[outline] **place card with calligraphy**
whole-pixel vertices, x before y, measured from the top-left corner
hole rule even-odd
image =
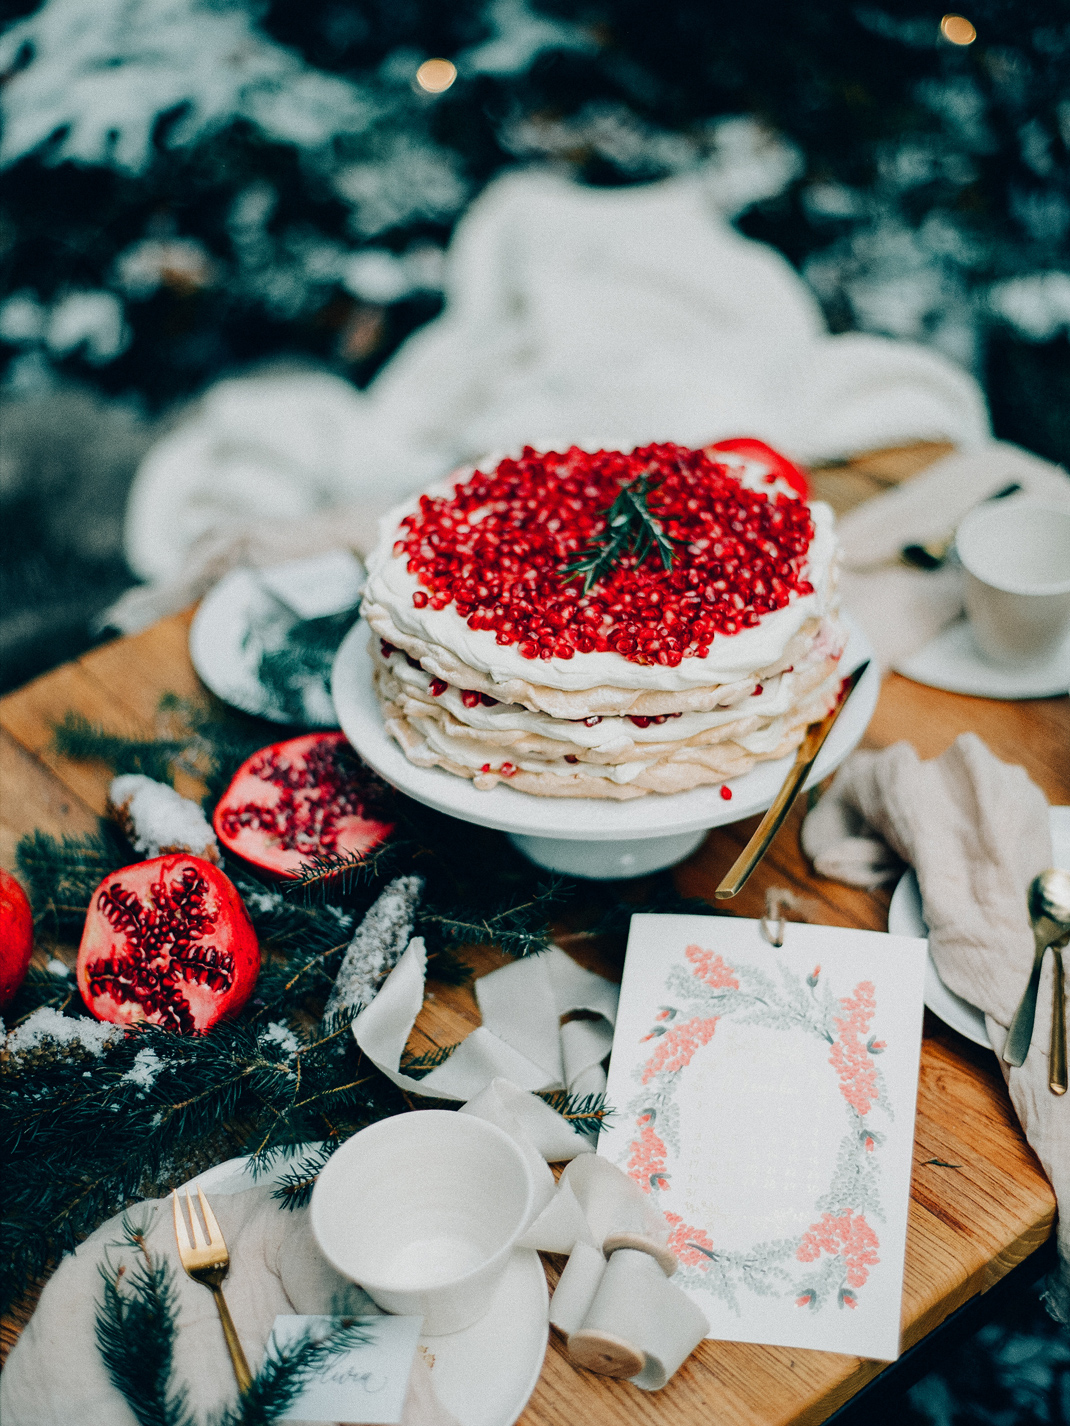
[[[317,1426],[321,1423],[343,1423],[349,1426],[395,1426],[400,1423],[422,1323],[421,1317],[380,1315],[356,1318],[367,1341],[328,1356],[312,1375],[282,1420],[288,1426]],[[308,1333],[317,1339],[327,1334],[342,1319],[326,1316],[276,1316],[272,1334],[273,1343],[280,1349],[291,1348]]]
[[[607,1090],[614,1112],[600,1134],[598,1152],[632,1176],[666,1214],[679,1267],[675,1278],[707,1316],[711,1338],[831,1351],[884,1360],[897,1358],[922,1017],[926,941],[857,930],[788,922],[779,949],[763,940],[757,921],[727,916],[636,915],[632,919]]]

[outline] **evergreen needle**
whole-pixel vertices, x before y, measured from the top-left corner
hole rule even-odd
[[[607,513],[604,531],[592,542],[590,547],[564,566],[562,571],[567,578],[583,577],[585,595],[610,573],[629,552],[634,557],[636,565],[641,565],[652,549],[656,550],[665,571],[671,570],[674,556],[673,542],[649,507],[648,498],[651,489],[652,471],[645,471],[623,486]]]

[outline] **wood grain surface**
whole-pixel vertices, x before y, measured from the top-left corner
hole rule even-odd
[[[1052,1232],[1055,1199],[1014,1118],[995,1059],[927,1016],[922,1053],[903,1305],[903,1346],[913,1344],[977,1292],[983,1292],[1043,1243]],[[115,641],[31,683],[0,702],[0,862],[11,869],[17,838],[37,827],[57,834],[84,832],[103,809],[110,775],[103,766],[60,758],[51,748],[51,727],[69,711],[146,737],[156,730],[160,695],[203,696],[185,650],[189,615],[170,617],[138,636]],[[811,1425],[822,1421],[881,1369],[883,1364],[834,1354],[718,1342],[705,1342],[664,1390],[650,1394],[572,1367],[555,1335],[521,1426],[568,1422],[664,1426],[714,1422],[729,1426]],[[935,691],[891,674],[886,680],[865,743],[876,748],[907,737],[925,758],[941,752],[963,730],[977,731],[998,756],[1024,765],[1052,803],[1070,803],[1070,699],[994,702]],[[826,924],[885,929],[888,894],[860,892],[814,875],[798,848],[798,806],[731,911],[746,916],[761,915],[769,886],[787,887],[812,903],[807,918]],[[415,1053],[459,1041],[480,1020],[472,990],[432,984],[408,1048]],[[681,893],[708,898],[756,824],[752,821],[717,829],[674,874]],[[559,942],[575,957],[605,974],[619,976],[619,959],[589,946],[582,936],[561,927]],[[464,953],[481,975],[503,962],[492,948],[472,948]],[[3,1322],[4,1346],[10,1346],[33,1302],[33,1295]],[[561,1261],[547,1258],[548,1275],[554,1281]]]

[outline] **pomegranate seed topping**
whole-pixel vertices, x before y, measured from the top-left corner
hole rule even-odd
[[[732,790],[726,785],[722,785],[720,789],[720,795],[723,800],[731,800],[733,795]]]
[[[484,774],[489,773],[491,769],[490,763],[486,763],[482,765],[481,772]]]
[[[762,684],[757,684],[752,692],[751,696],[758,696],[762,694],[764,689]]]
[[[579,760],[576,755],[566,755],[564,760],[568,763],[573,764],[577,764]]]
[[[510,762],[506,761],[501,764],[499,771],[504,776],[509,777],[515,774],[517,770],[516,766]]]
[[[384,658],[388,658],[397,651],[395,647],[385,640],[380,640],[381,653]]]
[[[481,703],[485,706],[498,706],[500,701],[483,692],[480,696]]]
[[[481,701],[481,696],[478,692],[470,690],[463,690],[461,694],[462,702],[466,708],[472,708],[478,706]]]
[[[448,688],[448,683],[440,678],[434,676],[429,685],[429,691],[433,697],[440,697]]]
[[[412,594],[414,607],[441,609],[452,603],[471,628],[493,633],[498,646],[515,646],[522,658],[546,660],[612,650],[633,662],[677,667],[684,657],[707,657],[712,639],[756,626],[765,613],[813,591],[804,574],[813,528],[804,499],[748,489],[731,470],[703,452],[663,443],[630,453],[580,451],[540,454],[527,446],[518,460],[505,459],[491,473],[477,472],[447,497],[422,496],[417,510],[403,521],[395,551],[423,587]],[[606,514],[623,485],[644,471],[653,476],[647,504],[677,549],[672,570],[665,570],[653,551],[641,563],[628,554],[585,596],[581,584],[562,569],[605,533]]]

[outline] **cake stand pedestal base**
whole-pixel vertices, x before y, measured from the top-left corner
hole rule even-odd
[[[629,840],[610,841],[576,840],[508,833],[509,841],[527,857],[541,867],[579,878],[598,880],[614,880],[650,874],[677,865],[701,845],[707,833],[703,830]]]

